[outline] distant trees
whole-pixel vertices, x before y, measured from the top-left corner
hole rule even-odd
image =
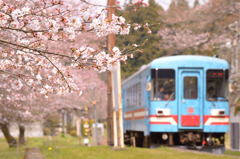
[[[122,66],[123,70],[123,78],[138,70],[140,66],[149,62],[153,59],[165,55],[194,54],[208,55],[210,56],[217,55],[230,61],[237,63],[231,60],[231,51],[230,46],[235,43],[238,35],[236,28],[240,26],[239,18],[240,6],[238,1],[232,0],[228,1],[220,0],[211,0],[204,4],[200,5],[199,1],[195,1],[195,4],[190,5],[194,8],[190,8],[186,1],[182,0],[174,0],[167,11],[164,11],[151,0],[148,7],[142,7],[134,11],[134,8],[127,7],[120,15],[125,15],[127,20],[134,23],[135,22],[142,24],[148,23],[149,28],[152,29],[152,34],[148,35],[146,29],[144,33],[144,27],[139,30],[141,31],[135,33],[133,27],[131,30],[131,34],[123,38],[119,36],[118,41],[120,48],[124,48],[135,43],[138,44],[143,44],[143,46],[138,48],[143,54],[136,53],[133,58],[127,64]],[[145,43],[143,41],[147,39],[149,40]]]
[[[130,34],[125,36],[118,36],[117,40],[117,44],[121,49],[125,49],[129,47],[136,46],[137,48],[129,51],[129,53],[134,54],[133,58],[128,60],[128,63],[122,65],[122,69],[123,77],[124,78],[137,71],[140,66],[149,62],[153,59],[158,57],[164,55],[164,52],[158,48],[160,38],[157,34],[162,23],[162,16],[158,12],[162,10],[160,6],[156,4],[155,0],[150,0],[148,6],[138,6],[129,4],[124,10],[118,12],[118,15],[121,15],[125,17],[127,21],[133,25],[131,29]]]
[[[231,41],[232,36],[229,26],[237,20],[237,12],[239,12],[239,9],[237,9],[238,3],[237,1],[228,1],[228,2],[220,0],[210,0],[207,4],[201,5],[195,4],[195,8],[187,8],[186,4],[180,3],[175,6],[171,6],[169,10],[166,14],[166,18],[165,23],[168,24],[168,28],[160,30],[160,34],[164,39],[162,47],[166,47],[170,42],[171,44],[176,43],[176,48],[171,47],[180,53],[184,52],[191,53],[197,52],[199,54],[211,55],[216,54],[220,55],[220,50],[227,42]],[[168,37],[165,32],[171,33]],[[184,38],[178,38],[182,36]]]

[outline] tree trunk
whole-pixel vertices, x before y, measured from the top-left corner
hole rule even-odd
[[[0,127],[1,129],[6,140],[7,140],[9,147],[17,147],[17,143],[16,139],[12,136],[11,136],[8,126],[8,124],[2,124],[1,122]]]
[[[25,127],[23,125],[19,125],[19,143],[20,145],[24,145],[25,143]]]

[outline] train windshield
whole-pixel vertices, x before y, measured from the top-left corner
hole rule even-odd
[[[153,86],[151,98],[153,99],[151,100],[158,100],[165,101],[174,100],[175,98],[175,70],[171,69],[153,69],[151,70],[152,82],[152,86]]]
[[[227,100],[228,88],[228,70],[208,70],[207,73],[207,99],[210,101],[216,101]]]

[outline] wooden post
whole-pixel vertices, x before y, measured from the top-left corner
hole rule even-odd
[[[122,148],[124,147],[123,127],[122,112],[122,102],[121,81],[120,62],[119,62],[113,67],[116,68],[112,71],[115,71],[108,74],[108,89],[108,101],[109,99],[108,106],[108,112],[109,117],[108,124],[111,125],[108,130],[109,132],[109,142],[113,143],[114,147],[118,146]],[[109,36],[108,34],[108,40],[107,44],[108,48],[108,53],[112,53],[112,49],[115,45],[116,38],[114,34],[110,34]],[[116,13],[115,12],[115,0],[108,0],[108,19],[111,20],[112,18],[112,14]],[[114,85],[112,84],[116,81],[118,82]],[[112,140],[112,142],[110,138],[114,138]],[[110,95],[111,91],[113,93]],[[115,111],[118,110],[118,112]],[[117,119],[118,116],[118,121]]]
[[[112,146],[113,144],[114,146],[114,140],[113,127],[117,125],[114,125],[113,122],[113,106],[112,89],[112,75],[111,71],[108,71],[108,84],[107,82],[108,87],[107,91],[108,101],[107,105],[108,119],[107,124],[108,122],[108,145]],[[115,35],[113,34],[111,34],[107,36],[107,45],[108,53],[112,53],[112,49],[115,45]],[[109,7],[110,6],[114,6],[115,4],[115,0],[108,0],[108,18],[110,21],[112,18],[112,14],[116,13],[115,12],[115,9],[113,7]]]
[[[108,71],[107,76],[108,76],[107,87],[107,100],[108,98],[107,103],[107,133],[108,145],[111,146],[113,145],[113,121],[112,106],[113,103],[112,98],[112,78],[111,73],[112,72]]]
[[[118,62],[117,65],[117,82],[118,80],[117,84],[118,92],[117,91],[118,97],[118,119],[119,130],[118,132],[119,140],[118,144],[119,142],[119,147],[122,148],[124,147],[124,142],[123,129],[122,108],[122,96],[121,81],[121,69],[120,62]]]
[[[114,83],[115,78],[114,74],[114,70],[112,70],[112,75],[111,73],[112,77],[112,99],[113,103],[112,108],[113,112],[112,110],[113,118],[113,144],[114,142],[113,146],[116,147],[118,147],[118,133],[117,114],[116,107],[117,107],[116,103],[117,103],[116,99],[117,95],[115,91],[116,84],[115,86]]]

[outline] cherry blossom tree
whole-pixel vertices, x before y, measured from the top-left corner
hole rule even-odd
[[[110,54],[102,50],[95,49],[88,45],[73,47],[69,46],[67,51],[62,51],[61,45],[57,49],[52,49],[51,45],[55,43],[73,41],[76,37],[84,32],[92,32],[98,37],[104,37],[109,34],[128,34],[130,25],[125,23],[125,18],[113,15],[112,20],[107,19],[107,8],[96,8],[96,6],[80,1],[79,3],[65,0],[0,0],[0,70],[1,74],[0,91],[1,100],[0,117],[0,126],[10,146],[15,146],[16,142],[10,134],[7,125],[11,120],[22,122],[24,121],[35,120],[42,117],[38,112],[50,111],[47,107],[44,110],[43,107],[37,107],[36,99],[47,97],[52,94],[62,94],[74,91],[81,96],[82,90],[74,79],[74,74],[72,70],[87,68],[102,71],[109,70],[116,61],[125,61],[128,55],[124,54],[115,46]]]
[[[165,22],[165,27],[159,31],[159,34],[162,39],[161,43],[161,47],[172,50],[172,52],[182,53],[189,49],[196,50],[199,54],[199,51],[206,52],[208,51],[216,53],[220,51],[213,51],[218,50],[231,41],[237,37],[235,37],[236,33],[231,32],[231,27],[239,20],[240,2],[232,0],[227,2],[223,0],[209,0],[206,4],[191,6],[194,8],[189,8],[189,7],[181,3],[182,1],[177,1],[176,7],[170,8],[168,12],[163,13],[165,17],[164,24]]]
[[[166,49],[170,49],[173,48],[178,51],[190,48],[198,47],[198,46],[206,43],[209,42],[209,35],[208,33],[204,33],[197,35],[194,34],[191,30],[187,30],[175,29],[166,28],[164,29],[159,31],[159,35],[161,36],[163,41],[162,41],[161,45]]]
[[[73,70],[74,74],[79,74],[75,76],[74,75],[77,85],[81,88],[82,92],[82,93],[80,97],[75,93],[69,93],[61,95],[52,95],[49,99],[48,97],[47,102],[53,111],[50,112],[57,111],[62,110],[62,109],[71,111],[74,110],[83,110],[86,106],[90,109],[95,111],[96,108],[97,113],[101,119],[107,118],[106,117],[106,101],[107,97],[106,90],[106,83],[102,80],[100,78],[97,72],[89,70]],[[98,106],[97,107],[93,107],[94,103]],[[91,113],[90,116],[92,116]]]
[[[121,56],[121,53],[117,47],[113,48],[112,54],[108,54],[105,52],[96,50],[88,46],[84,46],[77,48],[68,48],[71,49],[68,53],[54,52],[49,51],[48,46],[45,44],[49,41],[64,41],[74,39],[77,34],[86,31],[94,31],[97,36],[104,36],[110,33],[117,33],[124,34],[128,33],[129,26],[125,25],[125,20],[121,17],[113,16],[113,21],[108,21],[106,18],[106,10],[92,12],[92,7],[81,3],[79,11],[71,11],[70,4],[64,4],[61,0],[53,1],[55,0],[30,1],[27,0],[23,1],[16,1],[14,5],[7,3],[9,1],[1,1],[1,15],[2,19],[0,24],[2,38],[0,39],[1,49],[1,70],[6,76],[9,74],[18,76],[23,80],[19,80],[19,82],[25,82],[30,86],[35,86],[34,84],[38,83],[48,88],[46,88],[40,92],[45,93],[52,87],[43,84],[44,75],[48,70],[52,70],[51,74],[47,75],[47,79],[52,81],[53,77],[60,76],[54,81],[58,84],[63,81],[66,83],[63,87],[75,87],[71,86],[70,75],[68,79],[65,74],[69,75],[69,70],[74,67],[83,68],[87,67],[99,69],[100,71],[104,71],[110,68],[113,63],[118,60],[125,60],[127,56]]]
[[[27,123],[37,121],[42,121],[50,114],[58,113],[64,110],[64,111],[73,112],[77,110],[83,110],[85,106],[87,106],[92,109],[96,109],[98,116],[106,117],[106,85],[100,78],[96,71],[84,70],[71,70],[73,77],[74,82],[81,91],[81,96],[76,92],[72,92],[61,94],[49,94],[49,98],[45,98],[41,93],[33,92],[28,87],[24,86],[19,90],[14,92],[9,92],[1,90],[2,95],[1,98],[1,105],[0,110],[2,122],[8,123],[13,121],[19,125],[19,144],[25,144],[25,139],[24,130],[25,132],[24,124]],[[7,129],[4,133],[8,136],[9,144],[14,146],[17,142],[12,136],[11,138],[10,132],[6,132],[8,131]],[[93,104],[91,103],[95,101],[98,107],[92,108]],[[9,96],[14,96],[12,100],[7,99]],[[12,84],[7,81],[3,82],[5,83]]]

